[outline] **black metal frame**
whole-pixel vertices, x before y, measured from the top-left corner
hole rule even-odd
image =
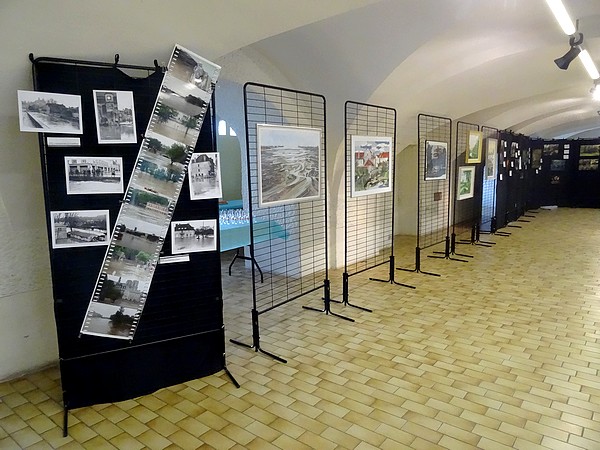
[[[330,282],[328,278],[327,199],[326,124],[326,102],[324,96],[312,93],[258,83],[248,83],[244,84],[244,108],[246,121],[247,175],[249,199],[250,231],[250,258],[254,261],[260,261],[264,274],[264,285],[257,285],[255,264],[252,264],[252,345],[231,339],[232,343],[260,352],[278,361],[286,363],[285,359],[263,349],[260,344],[259,316],[306,295],[323,289],[323,309],[304,306],[302,308],[326,313],[350,321],[354,320],[331,311]],[[321,130],[321,197],[317,200],[278,206],[259,206],[258,201],[257,133],[256,128],[257,124],[282,125],[317,128]],[[290,228],[313,226],[312,233],[302,233],[303,238],[307,236],[313,247],[311,266],[315,270],[305,279],[296,271],[303,263],[293,259],[303,258],[299,243],[299,237],[288,236],[286,231]],[[277,225],[272,226],[272,220],[289,227],[284,232],[276,230]],[[317,282],[316,275],[320,270],[324,275],[324,281]],[[281,244],[272,243],[274,239],[282,238],[282,233],[286,233]],[[258,226],[261,221],[269,226],[259,230]]]

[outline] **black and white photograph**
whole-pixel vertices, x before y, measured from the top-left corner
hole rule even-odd
[[[108,245],[108,236],[110,235],[109,210],[72,210],[70,211],[51,211],[51,221],[52,243],[53,248],[60,248],[98,246]]]
[[[171,242],[172,248],[170,253],[174,254],[201,252],[216,251],[217,247],[217,223],[216,219],[209,219],[205,220],[175,221],[171,222]]]
[[[129,91],[115,91],[93,90],[93,94],[95,110],[97,136],[99,144],[115,144],[136,143],[137,141],[133,92]]]
[[[128,198],[128,202],[123,204],[122,210],[120,216],[127,216],[151,223],[159,226],[164,225],[165,221],[170,217],[170,213],[169,209],[172,201],[168,198],[149,191],[145,189],[139,189],[131,187],[127,191]]]
[[[546,156],[558,155],[560,151],[560,144],[544,144],[543,149],[543,155]]]
[[[497,139],[493,138],[487,138],[486,143],[486,149],[485,172],[485,178],[489,180],[496,178],[497,164],[497,151],[498,143]]]
[[[115,226],[117,231],[124,231],[129,230],[131,234],[134,234],[139,237],[142,237],[146,240],[153,242],[158,242],[160,236],[164,236],[168,229],[168,224],[157,225],[140,219],[128,214],[121,212],[118,217],[118,222]],[[133,246],[130,241],[125,240],[120,244],[143,250],[147,248],[144,244],[140,247]],[[115,241],[119,240],[119,236],[118,232],[115,236]]]
[[[144,300],[149,288],[149,276],[145,273],[138,275],[130,267],[122,265],[123,271],[116,271],[112,274],[103,274],[102,286],[98,295],[97,302],[123,307],[137,309],[143,306]],[[115,249],[118,253],[117,260],[126,260],[130,257],[136,258],[132,255],[126,255],[121,247],[119,250]],[[145,263],[139,262],[139,266]]]
[[[20,130],[26,132],[60,133],[71,134],[83,134],[81,107],[81,97],[76,95],[31,91],[18,90],[18,103]]]
[[[158,97],[162,99],[156,106],[155,115],[156,120],[152,124],[152,131],[181,143],[187,146],[193,147],[199,135],[199,126],[202,122],[203,116],[203,111],[197,112],[198,107],[186,108],[187,111],[193,112],[193,114],[187,113],[169,105],[170,102],[162,101],[166,95],[164,92]],[[174,97],[168,97],[170,100]]]
[[[122,158],[118,157],[91,157],[65,156],[65,172],[67,192],[68,195],[77,194],[101,194],[124,193],[123,180],[123,165]]]
[[[352,158],[351,195],[353,197],[390,192],[392,191],[392,183],[390,175],[392,164],[393,152],[392,141],[391,137],[361,136],[357,136],[353,135],[351,140]]]
[[[534,169],[538,169],[541,167],[542,157],[542,150],[543,149],[539,148],[537,149],[533,149],[531,153],[531,168]]]
[[[220,72],[221,67],[203,58],[183,47],[176,45],[173,57],[170,63],[168,73],[182,81],[189,83],[206,92],[212,92],[212,87],[216,82]]]
[[[215,152],[207,153],[193,153],[188,166],[188,175],[190,195],[190,200],[197,200],[214,198],[218,198],[222,197],[220,165],[219,154]]]
[[[164,81],[159,94],[159,102],[171,107],[176,110],[191,116],[197,116],[202,114],[210,101],[210,94],[199,89],[191,83],[180,80],[174,77],[167,77]]]
[[[321,195],[321,176],[320,172],[321,154],[321,129],[310,128],[257,124],[258,182],[258,198],[260,207],[267,207],[319,199]]]
[[[103,336],[107,336],[120,339],[129,339],[130,333],[135,327],[137,320],[138,310],[136,309],[96,302],[91,302],[88,309],[81,333],[90,335]]]
[[[446,142],[434,141],[425,141],[425,181],[438,180],[443,180],[447,179],[447,174],[448,154],[447,149],[448,145]]]

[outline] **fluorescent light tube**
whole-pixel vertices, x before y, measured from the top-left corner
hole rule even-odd
[[[583,49],[579,54],[579,58],[587,71],[590,77],[594,80],[600,78],[600,74],[597,69],[588,51]]]
[[[561,0],[545,0],[552,11],[557,21],[563,30],[566,35],[572,35],[576,32],[576,28],[567,11]]]

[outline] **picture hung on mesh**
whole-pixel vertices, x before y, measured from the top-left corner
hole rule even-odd
[[[467,138],[467,148],[465,153],[466,157],[466,164],[476,163],[480,163],[482,158],[482,133],[478,131],[473,130],[469,130]]]
[[[388,192],[392,191],[392,181],[390,177],[390,169],[392,166],[393,156],[392,137],[360,136],[353,135],[351,140],[352,156],[351,179],[351,197],[357,197]]]
[[[448,144],[446,142],[434,141],[425,141],[425,163],[424,167],[425,177],[425,181],[438,180],[443,180],[447,179]]]
[[[457,195],[457,200],[464,200],[474,197],[475,166],[460,166],[458,172]]]

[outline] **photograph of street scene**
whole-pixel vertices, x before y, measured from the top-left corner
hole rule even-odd
[[[392,158],[392,141],[390,137],[353,136],[352,137],[352,186],[351,195],[352,197],[391,192],[392,189],[390,177],[390,170]]]
[[[93,90],[93,94],[96,116],[95,114],[98,143],[103,144],[137,143],[133,92],[129,91],[109,91]]]
[[[190,199],[193,200],[216,198],[222,197],[221,180],[219,154],[214,151],[209,153],[193,153],[188,168],[188,175],[190,194]]]
[[[65,156],[65,171],[67,194],[91,194],[124,193],[123,182],[122,158],[100,157],[92,158]]]
[[[189,83],[206,92],[212,92],[214,86],[220,73],[221,67],[199,56],[180,46],[176,46],[168,69],[168,74],[173,76],[182,81]]]
[[[108,210],[81,210],[79,211],[51,211],[52,245],[53,248],[83,247],[88,246],[99,246],[108,244],[107,236],[110,229]]]
[[[257,124],[258,181],[259,187],[258,197],[260,207],[265,207],[318,199],[321,193],[320,185],[321,181],[320,173],[321,129]]]
[[[135,326],[138,310],[121,306],[111,305],[98,302],[91,302],[86,313],[86,318],[82,327],[81,333],[100,336],[108,336],[121,339],[129,339],[131,332]]]
[[[168,97],[164,92],[158,97],[162,100],[156,105],[155,115],[156,119],[152,125],[152,130],[155,132],[179,142],[188,146],[193,147],[199,135],[199,126],[202,122],[203,112],[192,114],[185,113],[170,104],[176,103],[172,101],[164,101],[165,98],[173,100],[177,97]],[[185,108],[188,110],[194,110],[199,109],[194,106],[193,108]]]
[[[171,202],[168,198],[148,191],[130,187],[128,190],[128,202],[123,204],[120,216],[125,216],[148,222],[158,226],[163,226],[170,217],[169,207]]]
[[[176,221],[171,222],[171,240],[172,246],[171,253],[176,254],[198,252],[216,251],[217,236],[216,235],[216,219],[210,219],[206,220]]]
[[[69,134],[83,134],[81,107],[81,97],[77,95],[18,90],[18,102],[20,130],[26,132],[62,133]]]

